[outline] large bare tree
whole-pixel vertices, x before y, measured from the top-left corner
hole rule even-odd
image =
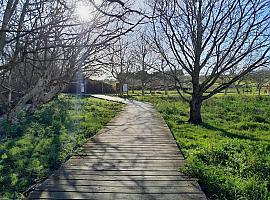
[[[269,51],[270,47],[269,30],[270,17],[269,12],[269,0],[157,0],[152,2],[151,6],[153,13],[153,26],[155,43],[161,54],[174,72],[177,69],[183,69],[185,75],[191,76],[192,87],[192,91],[183,90],[179,90],[179,94],[190,104],[190,114],[189,123],[198,124],[202,122],[201,111],[202,102],[228,87],[242,77],[258,67],[269,64]],[[217,80],[222,76],[228,74],[233,68],[235,73],[228,81],[217,84]],[[181,88],[181,80],[176,80]]]

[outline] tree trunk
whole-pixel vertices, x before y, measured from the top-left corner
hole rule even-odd
[[[240,89],[239,91],[238,85],[234,84],[232,85],[235,87],[237,94],[240,94]]]
[[[119,82],[120,85],[119,88],[120,86],[119,91],[119,95],[122,96],[123,94],[123,84],[125,83]]]
[[[12,72],[10,69],[9,76],[9,80],[8,85],[9,83],[8,88],[9,86],[8,99],[8,109],[11,109],[12,105],[12,91],[13,93],[12,88],[12,75],[11,77]]]
[[[104,94],[104,85],[102,80],[101,85],[101,93]]]
[[[165,75],[164,75],[163,79],[163,83],[164,87],[165,95],[168,95],[168,83],[167,83]],[[163,73],[164,73],[164,72],[163,71]]]
[[[165,95],[168,95],[168,83],[166,83],[165,86]]]
[[[238,86],[235,86],[237,93],[237,94],[241,94],[239,89]]]
[[[224,94],[225,95],[227,95],[228,91],[228,86],[226,89],[225,87]]]
[[[192,97],[192,99],[190,101],[190,117],[188,121],[189,123],[194,124],[200,124],[202,123],[201,110],[202,100],[201,102],[200,98],[196,97]]]

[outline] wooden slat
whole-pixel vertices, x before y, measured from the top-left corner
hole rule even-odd
[[[171,175],[172,176],[179,176],[179,172],[175,171],[176,170],[170,171],[166,170],[168,171],[160,170],[162,171],[154,170],[148,171],[144,170],[140,171],[126,170],[119,171],[121,170],[106,170],[101,171],[87,170],[72,170],[65,169],[67,170],[62,170],[55,173],[55,176],[58,176],[62,174],[65,175],[70,175],[68,174],[77,175],[75,174],[84,175],[92,175],[115,176],[139,176],[143,175],[152,176],[156,176],[157,174],[161,176]]]
[[[129,163],[130,165],[133,164],[143,164],[145,163],[150,164],[159,163],[164,164],[168,163],[168,160],[164,159],[165,160],[159,159],[143,159],[145,160],[139,159],[124,159],[120,160],[112,159],[111,160],[107,160],[102,162],[114,164],[115,163]],[[100,161],[97,157],[97,159],[90,159],[82,157],[78,158],[73,158],[68,161],[67,164],[70,162],[77,162],[94,163],[98,163]],[[170,160],[170,163],[176,163],[181,164],[186,161],[183,158],[181,159]]]
[[[172,180],[175,181],[192,180],[196,180],[189,177],[185,176],[165,175],[163,176],[156,174],[156,176],[151,175],[151,176],[146,175],[134,176],[129,175],[125,176],[121,176],[113,175],[110,176],[106,175],[101,175],[77,174],[62,174],[60,175],[51,177],[55,180],[59,180],[57,179],[64,180],[87,180],[91,181],[100,180],[114,181],[112,180],[127,181],[129,180],[138,181],[136,180],[141,181],[145,180],[152,181],[158,181],[163,180],[168,181]]]
[[[117,169],[120,168],[129,167],[133,167],[152,168],[159,167],[168,168],[172,168],[170,167],[176,168],[182,165],[181,164],[181,161],[179,165],[179,162],[157,162],[151,163],[153,162],[118,162],[120,163],[114,162],[105,162],[107,161],[99,162],[88,162],[84,160],[81,161],[71,161],[67,162],[65,166],[86,166],[91,168],[95,168],[98,164],[98,166],[109,167],[113,167]],[[184,165],[184,162],[183,163]]]
[[[152,200],[205,200],[205,196],[202,194],[194,194],[190,193],[184,194],[138,194],[110,193],[96,193],[64,192],[56,192],[36,191],[31,195],[30,199],[80,199],[101,200]]]
[[[148,170],[152,169],[157,170],[176,170],[175,167],[171,167],[155,166],[138,166],[132,167],[134,166],[129,166],[117,167],[117,168],[113,166],[100,166],[98,165],[94,167],[84,166],[65,166],[64,169],[70,169],[93,170],[113,170],[111,169],[118,170],[122,170],[120,171],[127,170],[133,170],[135,171]]]
[[[179,153],[174,153],[170,154],[169,152],[161,153],[163,152],[156,152],[152,151],[148,152],[140,152],[136,151],[132,152],[133,151],[127,152],[123,152],[120,151],[116,152],[111,152],[113,153],[105,152],[92,152],[79,154],[79,153],[74,155],[87,156],[105,156],[122,157],[130,157],[134,156],[151,157],[180,157]]]
[[[175,194],[196,193],[200,193],[200,189],[195,187],[191,187],[191,185],[179,187],[180,186],[162,186],[164,187],[152,186],[144,187],[143,185],[141,186],[95,186],[91,185],[83,186],[59,185],[49,185],[51,186],[45,185],[47,186],[42,186],[36,189],[36,191],[60,192],[76,192],[107,193],[117,193],[122,192],[120,193],[139,194],[148,194],[152,193],[169,194]]]
[[[93,143],[91,142],[86,146],[83,147],[100,147],[98,148],[102,147],[106,148],[104,147],[156,147],[156,148],[160,147],[164,148],[162,147],[177,147],[177,145],[175,144],[160,144],[146,143],[142,144],[126,143],[113,144],[109,143],[105,144],[106,143]]]
[[[41,185],[71,185],[76,186],[85,185],[89,185],[89,183],[94,186],[127,186],[125,187],[142,185],[145,187],[151,186],[162,187],[167,187],[172,186],[176,187],[191,186],[199,187],[196,181],[197,180],[181,180],[183,181],[175,180],[161,180],[157,181],[149,180],[135,180],[137,181],[129,180],[93,180],[90,182],[87,180],[75,180],[59,179],[53,180],[55,179],[48,179]]]

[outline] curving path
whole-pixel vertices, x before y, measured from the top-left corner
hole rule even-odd
[[[117,199],[128,200],[177,200],[206,199],[196,180],[188,177],[178,172],[179,168],[184,165],[185,161],[177,146],[169,129],[164,121],[157,112],[150,104],[134,101],[129,101],[114,97],[110,97],[99,95],[94,97],[116,101],[120,101],[127,104],[124,110],[100,131],[101,132],[85,144],[83,150],[72,157],[53,175],[41,184],[30,194],[29,199],[74,199],[113,200]]]

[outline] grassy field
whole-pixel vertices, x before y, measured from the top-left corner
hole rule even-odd
[[[175,96],[150,95],[144,97],[138,96],[133,98],[153,103],[157,109],[162,115],[166,121],[174,135],[182,151],[188,162],[187,166],[181,170],[186,173],[198,178],[203,189],[211,199],[221,199],[270,200],[270,96],[264,96],[260,97],[254,96],[240,96],[232,95],[226,96],[220,95],[205,102],[202,109],[204,124],[196,126],[187,123],[189,110],[188,104],[180,101],[179,97]]]
[[[78,99],[74,97],[62,96],[45,105],[33,115],[28,115],[24,112],[20,113],[17,124],[12,126],[2,120],[1,125],[0,135],[5,135],[7,138],[0,141],[0,199],[18,199],[23,198],[23,192],[30,186],[36,182],[48,176],[52,171],[56,169],[67,159],[71,156],[73,152],[77,149],[115,116],[117,112],[121,109],[122,105],[102,100],[90,98]]]

